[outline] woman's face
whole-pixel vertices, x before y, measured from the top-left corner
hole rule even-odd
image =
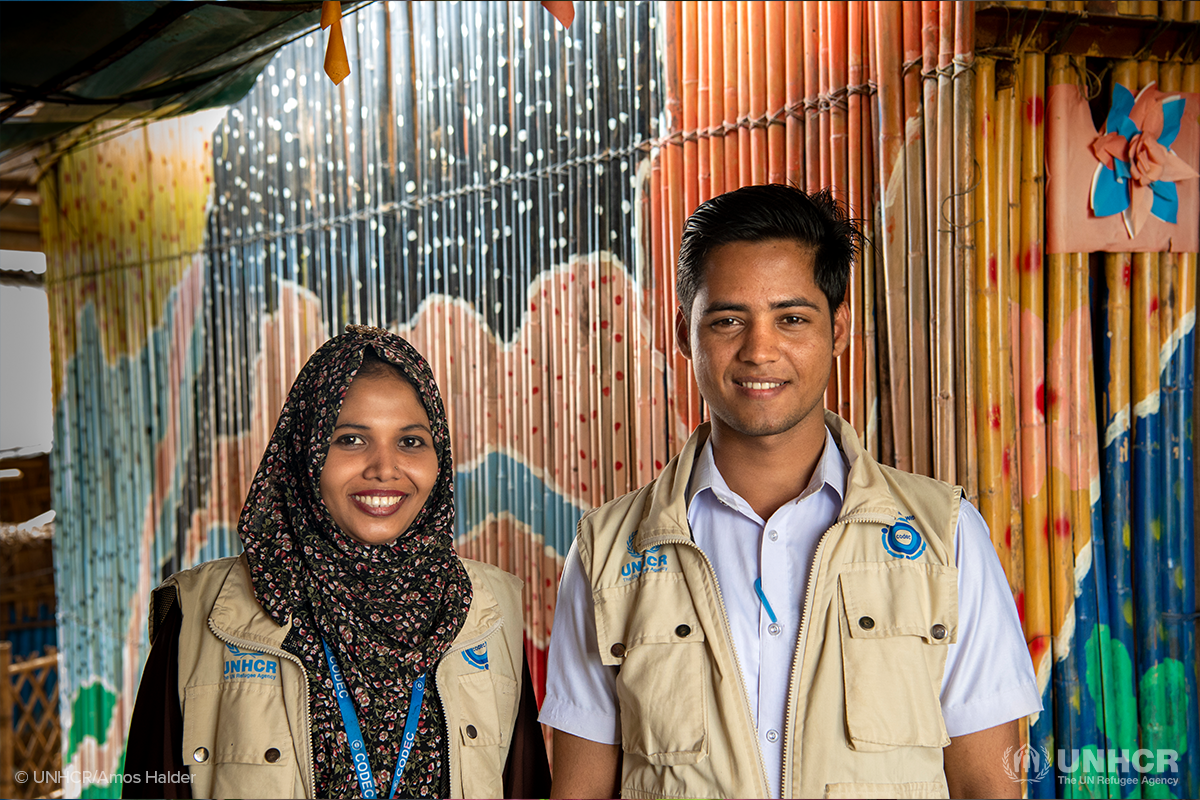
[[[354,378],[348,387],[332,436],[332,440],[319,484],[321,497],[334,520],[343,531],[366,544],[390,544],[407,530],[429,497],[438,477],[438,464],[429,419],[414,387],[390,372]]]

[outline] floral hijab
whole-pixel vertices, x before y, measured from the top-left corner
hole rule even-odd
[[[473,596],[469,579],[452,546],[454,517],[452,464],[447,418],[427,361],[403,338],[374,327],[348,326],[345,333],[328,341],[309,359],[292,386],[249,493],[238,524],[257,600],[278,624],[294,623],[283,646],[303,661],[309,680],[316,796],[358,796],[362,792],[351,767],[349,746],[321,642],[327,642],[352,694],[379,794],[386,798],[391,785],[414,681],[422,674],[429,675],[415,742],[397,794],[402,797],[437,796],[442,784],[447,731],[431,673],[462,627]],[[390,545],[365,545],[340,529],[322,502],[318,485],[342,402],[369,346],[379,359],[398,366],[418,392],[430,421],[440,474],[427,502],[406,532]]]

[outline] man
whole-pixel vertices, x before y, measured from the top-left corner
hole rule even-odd
[[[1039,694],[1013,602],[983,521],[956,487],[878,466],[862,448],[852,428],[822,406],[834,361],[848,346],[850,312],[843,299],[859,233],[826,192],[811,197],[788,186],[745,187],[700,205],[684,227],[678,266],[677,344],[692,366],[711,417],[651,484],[585,515],[565,565],[549,656],[547,693],[540,720],[554,728],[554,797],[925,797],[1019,797],[1019,786],[1005,774],[1005,750],[1018,744],[1016,719],[1040,709]]]

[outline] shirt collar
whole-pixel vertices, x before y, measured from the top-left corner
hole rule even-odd
[[[687,501],[690,518],[693,500],[705,490],[709,490],[718,501],[750,516],[757,517],[747,502],[730,489],[715,464],[711,436],[705,443],[695,462],[689,487]],[[840,503],[844,502],[849,465],[827,426],[823,450],[807,486],[791,503],[801,502],[827,486],[837,494]]]

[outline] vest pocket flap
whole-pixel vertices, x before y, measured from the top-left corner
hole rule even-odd
[[[276,686],[239,681],[227,681],[219,684],[209,684],[186,687],[183,708],[183,760],[193,770],[206,766],[222,764],[245,764],[266,767],[291,767],[295,760],[293,741],[287,723],[282,689]]]
[[[516,682],[491,670],[485,670],[458,676],[459,706],[461,710],[458,727],[462,746],[470,747],[503,745],[510,731],[502,729],[500,722],[500,708],[511,709],[516,692]]]
[[[850,564],[839,576],[839,584],[846,615],[849,636],[854,639],[880,639],[898,636],[919,636],[928,644],[947,645],[957,640],[957,568],[897,561]]]
[[[623,664],[625,651],[642,644],[700,643],[706,640],[683,574],[663,572],[644,574],[629,584],[600,590],[595,596],[595,614],[599,653],[603,663],[610,666]]]

